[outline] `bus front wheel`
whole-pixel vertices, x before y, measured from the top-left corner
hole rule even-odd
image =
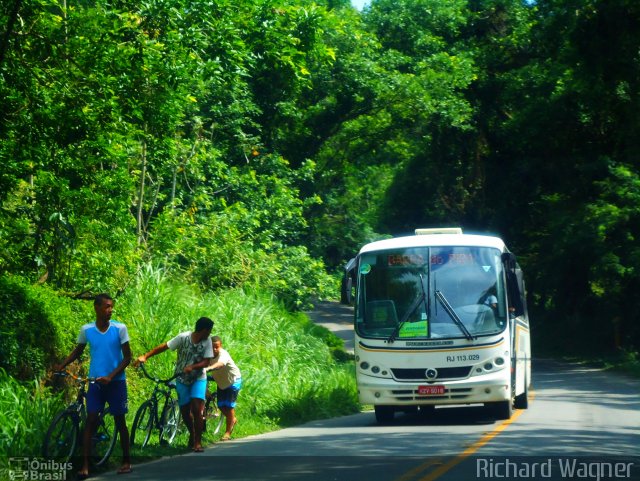
[[[377,405],[373,407],[375,411],[376,421],[380,424],[389,424],[394,420],[395,411],[393,406],[381,405]]]
[[[528,409],[528,399],[529,389],[527,377],[525,375],[524,388],[524,392],[520,394],[515,397],[515,408],[520,409]]]

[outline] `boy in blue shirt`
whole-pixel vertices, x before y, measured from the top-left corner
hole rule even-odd
[[[92,432],[96,429],[98,414],[108,403],[118,431],[121,443],[123,458],[118,474],[123,474],[132,472],[129,451],[129,435],[124,416],[128,412],[127,390],[124,370],[131,361],[131,354],[128,331],[124,324],[111,320],[114,302],[108,294],[100,294],[94,299],[95,322],[83,325],[80,330],[76,347],[56,370],[62,370],[81,355],[88,343],[90,347],[90,359],[89,377],[95,377],[97,382],[89,384],[86,397],[87,417],[83,438],[83,465],[77,476],[79,480],[89,477],[89,462]]]

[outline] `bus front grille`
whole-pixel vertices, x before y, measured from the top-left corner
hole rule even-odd
[[[469,377],[472,367],[470,366],[465,366],[463,367],[453,367],[437,368],[437,377],[428,380],[431,381],[441,380],[462,379]],[[408,369],[392,368],[391,371],[395,379],[403,381],[426,381],[426,368],[414,368]]]

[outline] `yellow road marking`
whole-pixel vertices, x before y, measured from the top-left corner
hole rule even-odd
[[[434,458],[416,467],[409,471],[399,478],[394,481],[407,481],[411,480],[414,476],[418,476],[422,472],[428,468],[435,465],[443,465],[441,458]]]
[[[517,420],[524,412],[524,410],[517,410],[510,419],[506,420],[493,430],[487,433],[457,456],[445,464],[443,464],[432,472],[425,476],[419,479],[419,481],[434,481],[473,454],[507,428],[511,424]],[[436,464],[441,464],[439,459],[433,459],[409,471],[395,481],[408,481],[413,476]],[[531,392],[529,401],[532,401],[535,393]]]

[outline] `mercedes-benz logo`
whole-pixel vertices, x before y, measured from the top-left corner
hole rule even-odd
[[[434,368],[427,368],[425,372],[425,378],[429,380],[432,380],[437,378],[438,373],[436,369]]]

